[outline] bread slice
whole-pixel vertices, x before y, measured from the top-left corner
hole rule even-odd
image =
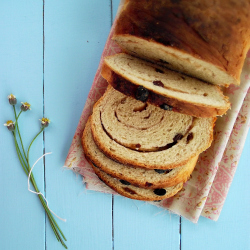
[[[91,128],[93,137],[96,144],[107,157],[126,165],[137,167],[153,169],[170,169],[185,165],[193,158],[208,148],[211,144],[213,137],[213,130],[215,118],[196,118],[186,115],[170,111],[166,111],[152,105],[143,103],[121,93],[109,86],[105,93],[94,106],[91,122]]]
[[[217,85],[227,86],[230,84],[240,85],[240,76],[245,58],[250,46],[250,29],[249,25],[250,21],[250,1],[246,0],[234,0],[230,1],[220,0],[215,1],[205,0],[186,1],[158,0],[142,0],[138,1],[130,0],[126,0],[118,18],[113,38],[122,48],[126,52],[145,59],[153,61],[165,66]]]
[[[136,187],[130,184],[124,182],[120,182],[120,180],[113,178],[109,175],[92,164],[92,166],[97,176],[107,185],[121,195],[132,199],[148,201],[157,201],[174,196],[177,192],[181,190],[183,186],[183,183],[180,183],[172,187],[163,188],[159,189],[146,189],[138,187]]]
[[[105,58],[103,67],[102,68],[102,75],[114,88],[123,93],[145,102],[164,108],[170,108],[174,111],[198,117],[210,117],[223,115],[231,107],[227,97],[225,97],[219,87],[212,84],[205,83],[196,79],[184,75],[167,69],[137,58],[127,54],[121,53]]]
[[[114,178],[116,178],[128,182],[133,185],[138,187],[154,189],[159,188],[170,187],[182,182],[186,182],[190,176],[196,164],[198,156],[197,156],[192,159],[185,165],[174,169],[166,170],[161,170],[157,169],[153,170],[140,168],[136,168],[121,164],[110,159],[103,154],[96,145],[93,139],[91,131],[91,122],[90,117],[86,124],[82,138],[82,143],[84,152],[87,159],[100,169],[108,174]]]

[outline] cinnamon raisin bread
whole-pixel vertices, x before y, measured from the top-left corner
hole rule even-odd
[[[240,84],[240,76],[246,54],[250,47],[250,0],[217,0],[213,1],[207,0],[196,0],[192,1],[184,0],[180,1],[166,0],[142,0],[136,1],[130,0],[126,0],[120,13],[113,38],[126,52],[145,59],[150,60],[195,77],[214,84],[226,86],[230,84]]]
[[[96,145],[93,139],[91,131],[91,122],[89,118],[85,127],[84,132],[82,138],[82,143],[84,152],[87,159],[91,162],[97,167],[111,176],[120,180],[125,183],[129,183],[135,186],[146,188],[154,189],[159,188],[170,187],[182,182],[186,182],[190,176],[195,166],[198,157],[197,156],[189,161],[186,165],[178,167],[173,169],[165,170],[157,169],[153,170],[140,168],[136,168],[121,164],[110,159],[103,154]]]
[[[170,108],[174,111],[198,117],[210,117],[222,115],[229,109],[230,105],[228,97],[224,96],[219,87],[212,84],[209,84],[201,81],[156,65],[124,53],[120,53],[112,56],[106,57],[102,69],[102,75],[114,88],[123,93],[139,100],[150,103],[154,105],[169,109]]]
[[[185,165],[190,160],[208,148],[212,141],[215,118],[198,118],[170,111],[163,110],[155,106],[138,101],[119,92],[109,86],[105,93],[94,106],[91,122],[91,128],[93,137],[95,142],[102,152],[110,158],[123,164],[127,164],[136,167],[155,169],[170,169]]]
[[[95,172],[100,179],[107,185],[121,195],[132,199],[148,201],[157,201],[174,196],[177,192],[181,190],[183,186],[183,183],[180,183],[174,186],[165,188],[155,189],[146,189],[138,187],[136,187],[130,184],[120,180],[112,177],[92,164],[92,166]]]

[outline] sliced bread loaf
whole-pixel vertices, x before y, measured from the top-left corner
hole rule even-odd
[[[94,106],[91,122],[91,128],[93,137],[95,142],[102,152],[110,158],[121,163],[137,167],[155,169],[170,169],[182,166],[186,164],[193,158],[198,155],[209,147],[213,138],[213,130],[215,118],[196,118],[186,115],[170,111],[166,111],[152,105],[143,103],[121,93],[109,86],[105,93]]]
[[[151,201],[157,201],[174,196],[177,192],[181,190],[183,186],[183,183],[180,183],[172,187],[163,188],[157,189],[147,189],[136,187],[128,183],[124,182],[112,177],[92,164],[92,166],[95,172],[100,179],[107,185],[121,195],[125,196],[125,197],[138,200]]]
[[[195,166],[198,156],[190,160],[186,165],[178,167],[173,169],[167,170],[161,170],[157,169],[153,170],[140,168],[136,168],[121,164],[110,159],[103,154],[96,145],[93,139],[91,131],[91,122],[89,118],[85,127],[84,132],[82,138],[82,142],[83,148],[86,158],[90,161],[97,167],[111,176],[115,178],[119,179],[125,183],[129,183],[135,186],[146,188],[154,189],[159,188],[170,187],[182,182],[186,182],[190,176]]]
[[[183,1],[164,0],[142,0],[138,1],[130,0],[126,0],[123,8],[120,13],[113,38],[126,52],[145,59],[154,61],[160,64],[214,84],[226,86],[230,84],[240,84],[240,76],[246,54],[250,47],[250,2],[247,0],[230,0],[232,1],[220,0],[213,1],[207,0]]]
[[[209,84],[201,81],[156,65],[124,53],[121,53],[105,58],[103,67],[102,68],[102,75],[114,88],[123,93],[144,102],[148,102],[159,107],[190,115],[197,117],[210,117],[222,115],[231,107],[227,97],[225,97],[219,87],[212,84]]]

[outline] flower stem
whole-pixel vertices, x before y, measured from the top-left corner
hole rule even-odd
[[[15,113],[16,125],[17,131],[19,136],[23,152],[25,158],[27,159],[27,158],[23,144],[21,137],[21,136],[18,123],[18,119],[22,112],[22,109],[19,113],[17,117],[15,106],[16,105],[13,105],[14,115]]]
[[[40,134],[43,132],[44,128],[41,128],[41,129],[36,135],[31,142],[28,148],[27,155],[27,161],[29,164],[29,155],[30,149],[33,143],[39,135]]]
[[[58,241],[67,249],[67,247],[65,243],[63,241],[60,235],[60,233],[65,241],[67,240],[55,220],[44,199],[42,195],[41,195],[36,183],[36,182],[32,172],[30,175],[30,179],[33,186],[35,190],[38,194],[39,200],[40,198],[41,203],[44,208],[50,222],[50,224],[55,235]],[[20,148],[16,139],[15,133],[13,130],[14,141],[15,139],[15,145],[18,157],[22,167],[27,176],[29,175],[31,169],[29,164],[28,162],[26,163],[21,153],[21,152]],[[32,144],[34,140],[33,140],[31,144]]]
[[[20,162],[24,171],[25,171],[26,175],[28,175],[28,171],[27,167],[25,163],[19,147],[15,136],[15,132],[13,130],[12,134],[13,133],[15,144],[16,151]]]
[[[67,247],[63,240],[64,238],[65,242],[67,240],[56,222],[54,217],[45,201],[45,199],[41,194],[37,186],[34,176],[32,172],[30,173],[31,169],[29,162],[29,155],[30,149],[32,145],[38,136],[43,132],[44,128],[44,127],[38,132],[31,142],[29,146],[27,152],[27,156],[24,149],[24,148],[22,139],[18,124],[18,118],[22,112],[21,110],[17,116],[16,111],[14,104],[13,107],[16,121],[16,125],[14,131],[12,131],[14,139],[15,146],[19,161],[24,171],[27,176],[30,174],[30,180],[36,192],[37,193],[41,203],[47,215],[52,229],[57,239],[62,245],[66,250],[68,248]],[[19,144],[17,140],[17,134],[18,134],[22,149],[22,152],[19,145]],[[61,237],[62,235],[63,239]]]

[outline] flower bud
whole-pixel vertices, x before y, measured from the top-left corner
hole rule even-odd
[[[8,97],[9,101],[9,104],[14,105],[16,105],[17,101],[16,97],[12,94],[11,93]]]
[[[15,127],[14,122],[11,120],[9,120],[3,125],[7,127],[9,131],[14,131]]]
[[[49,126],[50,120],[47,118],[38,119],[41,121],[41,126],[44,128]]]
[[[30,103],[24,102],[25,103],[21,102],[22,103],[21,110],[25,112],[26,111],[31,109],[30,106],[32,105],[28,104]]]

